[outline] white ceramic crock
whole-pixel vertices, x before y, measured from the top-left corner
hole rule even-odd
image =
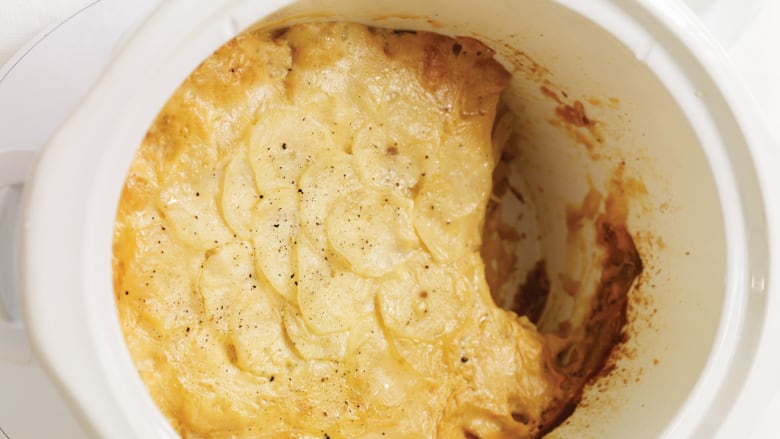
[[[84,102],[41,153],[25,183],[20,267],[23,307],[29,342],[18,325],[0,322],[1,356],[23,360],[31,346],[92,433],[103,438],[176,436],[145,391],[125,348],[115,311],[111,272],[111,245],[115,209],[128,165],[148,126],[177,85],[214,49],[254,23],[310,16],[352,20],[405,29],[430,29],[447,34],[476,36],[495,46],[499,57],[515,74],[508,94],[511,107],[520,114],[530,155],[524,166],[525,177],[532,186],[543,185],[545,196],[536,198],[540,231],[546,236],[538,252],[548,258],[553,273],[564,271],[565,255],[560,254],[562,210],[580,202],[591,184],[605,192],[614,161],[625,161],[627,174],[640,179],[649,192],[633,205],[628,220],[646,264],[640,287],[631,294],[644,300],[629,310],[631,336],[616,364],[616,371],[592,386],[574,415],[550,435],[556,437],[737,437],[749,429],[753,413],[780,383],[778,357],[770,348],[780,320],[777,255],[780,248],[778,153],[738,89],[734,88],[721,53],[686,10],[673,1],[545,0],[446,1],[266,0],[172,0],[164,3],[130,40]],[[587,111],[605,126],[605,160],[593,163],[565,132],[548,123],[556,104],[543,96],[527,63],[530,58],[545,68],[549,84],[573,99],[596,102]],[[1,185],[23,180],[20,170],[29,153],[2,156]]]

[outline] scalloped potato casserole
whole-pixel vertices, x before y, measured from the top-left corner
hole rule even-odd
[[[451,38],[427,32],[402,32],[342,23],[299,24],[276,31],[255,30],[240,35],[207,58],[176,91],[150,128],[133,162],[120,200],[114,238],[114,286],[120,320],[129,351],[154,401],[182,437],[361,438],[486,438],[538,436],[547,414],[561,403],[561,377],[552,365],[545,339],[528,319],[494,305],[479,249],[499,146],[491,139],[499,96],[511,77],[486,46],[471,38]]]

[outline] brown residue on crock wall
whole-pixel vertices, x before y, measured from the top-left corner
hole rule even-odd
[[[515,152],[508,148],[500,150],[500,155],[493,172],[493,183],[492,194],[487,206],[482,238],[481,255],[485,265],[486,280],[490,288],[491,293],[496,304],[503,307],[517,312],[519,308],[515,303],[515,297],[502,297],[502,288],[512,276],[518,273],[518,256],[516,251],[518,244],[525,240],[540,237],[528,237],[525,230],[519,230],[512,224],[506,224],[503,220],[503,202],[509,198],[513,198],[522,205],[526,204],[525,197],[520,189],[513,186],[509,179],[511,171],[509,165],[516,157]],[[520,291],[521,286],[513,291]]]
[[[541,85],[540,88],[541,93],[545,96],[553,100],[558,104],[562,104],[562,102],[556,93],[545,85]]]
[[[546,262],[540,259],[526,275],[525,281],[518,290],[515,296],[511,310],[516,312],[519,316],[526,316],[531,322],[538,323],[544,309],[550,290],[550,283],[546,268]]]
[[[521,75],[524,79],[538,83],[545,83],[549,84],[549,79],[551,72],[545,67],[536,61],[529,55],[506,41],[498,40],[489,38],[483,35],[473,34],[472,37],[476,38],[489,46],[505,58],[506,63],[505,67],[513,73]]]
[[[602,194],[593,188],[592,187],[583,200],[582,205],[577,207],[569,206],[567,209],[566,216],[567,228],[570,236],[576,234],[581,228],[583,219],[593,219],[598,212],[600,206],[603,198]]]
[[[567,226],[569,235],[581,234],[584,221],[591,221],[596,227],[596,244],[604,250],[604,255],[600,263],[601,276],[596,285],[588,317],[582,327],[574,327],[568,322],[562,322],[555,333],[547,334],[551,350],[552,366],[563,375],[562,388],[566,394],[576,394],[575,398],[550,408],[545,415],[545,432],[548,432],[565,420],[574,410],[579,402],[586,387],[606,382],[600,378],[619,372],[616,361],[620,358],[633,358],[636,354],[625,346],[631,334],[626,330],[629,308],[648,305],[633,303],[628,293],[637,287],[644,266],[627,224],[629,199],[642,193],[644,186],[624,177],[624,165],[620,164],[615,171],[606,196],[592,188],[586,195],[580,206],[571,206],[567,211]],[[564,274],[561,278],[564,292],[572,296],[578,294],[581,287],[579,281]],[[622,373],[622,379],[628,382],[628,374]],[[640,372],[631,379],[639,380]]]
[[[636,357],[626,343],[632,334],[627,330],[628,315],[649,308],[648,296],[634,292],[638,286],[643,265],[633,237],[627,225],[630,200],[643,196],[648,191],[640,181],[625,176],[625,164],[621,161],[614,170],[606,195],[592,187],[586,194],[578,206],[569,206],[566,212],[566,225],[570,243],[577,242],[586,222],[596,227],[596,245],[602,248],[604,256],[600,262],[600,274],[584,325],[576,326],[567,321],[561,322],[553,333],[545,334],[550,352],[548,366],[559,374],[562,394],[576,396],[551,405],[545,412],[542,433],[550,432],[570,415],[581,401],[584,389],[591,385],[605,390],[603,377],[619,374],[622,381],[637,381],[641,375],[641,371],[631,374],[618,367],[618,359]],[[496,264],[486,263],[487,280],[494,294],[512,272],[517,269],[517,256],[503,244],[522,238],[521,232],[501,223],[501,197],[511,194],[508,163],[515,158],[510,151],[504,151],[494,173],[494,196],[488,207],[482,253],[485,261],[496,260]],[[540,260],[526,273],[524,282],[511,298],[493,297],[498,303],[537,324],[542,315],[548,298],[552,292],[546,261]],[[564,274],[558,274],[563,293],[573,297],[581,293],[583,286],[579,280]]]
[[[572,105],[562,104],[557,106],[555,110],[556,115],[563,121],[569,124],[579,127],[589,127],[595,125],[595,121],[589,119],[585,112],[584,104],[577,100]]]
[[[495,47],[497,52],[505,56],[511,65],[511,70],[516,74],[521,74],[526,80],[538,83],[542,96],[554,100],[557,105],[554,110],[554,116],[547,120],[555,126],[563,128],[571,138],[581,145],[585,146],[591,159],[600,159],[601,155],[597,150],[597,146],[604,143],[604,136],[599,126],[599,121],[588,117],[585,105],[579,100],[570,100],[565,90],[555,91],[558,87],[552,82],[550,71],[524,52],[503,41],[490,41],[491,45]],[[601,100],[595,97],[583,97],[583,100],[594,106],[601,105]],[[607,100],[611,108],[617,108],[620,100],[610,96]]]
[[[591,159],[596,160],[601,159],[602,155],[598,147],[606,142],[600,126],[601,122],[588,116],[585,104],[579,100],[573,100],[567,103],[568,95],[563,91],[556,93],[548,81],[539,87],[541,95],[552,100],[557,104],[554,110],[554,116],[548,119],[549,123],[564,130],[569,137],[585,147]],[[591,106],[595,98],[587,98]]]
[[[516,241],[522,238],[517,231],[501,221],[501,205],[492,199],[487,205],[485,223],[483,230],[483,243],[480,250],[481,256],[485,262],[485,270],[486,280],[489,286],[495,302],[500,305],[506,302],[501,298],[496,296],[498,290],[508,277],[516,270],[517,256],[503,244],[507,241]]]
[[[596,303],[585,331],[586,341],[589,336],[590,347],[586,356],[589,364],[585,364],[585,369],[595,374],[607,358],[615,345],[626,340],[626,334],[622,330],[625,325],[629,291],[634,281],[642,271],[643,266],[636,247],[626,225],[627,205],[624,197],[610,193],[605,200],[606,212],[597,219],[597,242],[607,251],[602,264],[602,273],[596,296]]]
[[[625,385],[640,381],[644,371],[658,365],[657,358],[647,362],[641,367],[628,367],[620,360],[627,359],[634,360],[640,356],[639,347],[634,341],[642,334],[649,332],[659,332],[655,322],[658,310],[653,297],[653,290],[657,287],[656,282],[667,275],[662,268],[663,264],[658,255],[665,247],[665,243],[661,237],[650,231],[638,231],[633,234],[634,241],[642,255],[643,271],[636,280],[628,298],[626,314],[626,324],[623,329],[625,342],[615,346],[606,362],[615,366],[612,373],[590,384],[601,394],[608,395],[607,391],[619,385]],[[629,184],[628,189],[637,186]]]
[[[590,97],[585,100],[591,105],[594,106],[602,106],[603,104],[603,102],[601,100],[601,99],[594,97]]]

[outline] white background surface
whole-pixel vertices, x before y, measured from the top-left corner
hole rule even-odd
[[[0,65],[4,64],[15,52],[43,31],[89,4],[95,0],[0,0]]]
[[[723,44],[746,89],[752,96],[776,139],[780,139],[780,0],[685,0],[712,28],[714,34]],[[6,64],[19,50],[27,48],[29,42],[49,30],[59,22],[91,4],[97,0],[0,0],[0,65]],[[753,437],[757,439],[780,438],[780,391],[769,406],[764,408],[764,415],[756,417],[757,432]],[[0,400],[10,397],[0,388]],[[48,407],[46,402],[40,402],[42,408]],[[40,422],[46,422],[44,415]],[[25,398],[21,394],[15,397]],[[4,438],[0,432],[0,439]]]

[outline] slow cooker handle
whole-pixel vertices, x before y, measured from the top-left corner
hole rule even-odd
[[[2,300],[0,300],[0,360],[10,361],[24,363],[31,361],[31,352],[24,328],[20,313],[14,309]],[[23,184],[30,169],[35,153],[35,149],[14,148],[16,149],[0,149],[0,188],[7,188]],[[11,256],[1,263],[9,265],[6,272],[11,273],[11,277],[15,277],[18,270],[17,264],[18,254],[14,252],[7,252]],[[7,245],[15,246],[18,233],[13,227],[8,230],[3,230],[7,236],[2,236],[2,241]],[[12,297],[19,299],[19,291],[3,291],[3,296],[7,298]],[[8,206],[3,206],[6,210]]]

